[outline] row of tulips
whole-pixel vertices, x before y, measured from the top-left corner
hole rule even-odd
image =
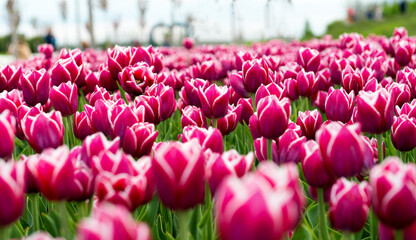
[[[345,34],[336,39],[327,36],[320,40],[287,43],[275,41],[250,46],[193,46],[192,39],[185,39],[183,47],[162,48],[117,46],[104,52],[99,50],[62,50],[58,55],[51,45],[40,45],[38,55],[26,61],[20,61],[0,68],[0,159],[0,190],[3,194],[0,203],[0,239],[27,237],[31,239],[50,239],[60,237],[68,239],[293,239],[413,239],[416,234],[416,72],[416,38],[409,37],[405,28],[396,28],[392,37],[372,36],[365,38],[358,34]]]

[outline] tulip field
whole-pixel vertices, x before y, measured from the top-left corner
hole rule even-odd
[[[107,50],[89,49],[63,49],[57,52],[48,43],[38,46],[39,53],[28,60],[19,60],[0,68],[0,239],[62,239],[215,240],[285,240],[416,239],[416,37],[409,37],[405,28],[396,28],[392,37],[374,36],[364,37],[356,33],[346,33],[335,39],[329,36],[304,42],[274,40],[249,46],[229,45],[195,45],[192,39],[185,39],[180,47],[131,47],[115,46]]]

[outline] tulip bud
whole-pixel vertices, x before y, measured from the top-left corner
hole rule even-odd
[[[306,96],[306,97],[310,96],[313,92],[314,89],[313,88],[316,83],[316,80],[314,72],[306,72],[302,70],[302,71],[299,72],[296,79],[297,81],[297,92],[298,92],[300,96]]]
[[[137,123],[128,128],[125,131],[124,137],[122,143],[123,150],[127,153],[131,154],[134,158],[139,158],[145,155],[149,155],[151,153],[152,147],[158,135],[158,131],[155,131],[154,125],[150,123]]]
[[[175,97],[174,90],[168,86],[166,86],[162,83],[158,84],[153,85],[146,90],[145,95],[149,96],[154,97],[158,100],[160,109],[158,110],[159,116],[159,121],[164,121],[168,119],[173,113],[176,109],[176,102]]]
[[[76,83],[82,71],[82,66],[78,66],[73,58],[68,58],[66,59],[60,59],[56,62],[51,71],[51,82],[53,86],[58,86],[62,83],[70,82],[75,83]]]
[[[288,125],[290,117],[290,103],[289,99],[285,98],[280,101],[275,95],[270,95],[260,100],[257,108],[257,112],[250,118],[250,122],[249,127],[254,139],[262,136],[268,139],[277,139],[286,129]]]
[[[402,106],[405,103],[410,102],[411,96],[411,92],[410,88],[407,84],[403,84],[394,82],[394,83],[389,84],[385,87],[389,92],[394,100],[394,105]]]
[[[235,63],[237,71],[241,71],[242,69],[242,65],[247,61],[253,60],[254,56],[248,51],[245,52],[241,51],[236,54],[235,55]]]
[[[111,96],[109,92],[104,88],[98,87],[100,86],[95,86],[95,88],[93,92],[89,95],[86,96],[86,97],[88,101],[91,106],[95,106],[96,101],[100,99],[104,101],[108,101],[111,100]]]
[[[45,113],[41,112],[33,115],[28,113],[22,121],[22,129],[25,136],[31,147],[38,153],[47,148],[56,148],[63,144],[64,128],[61,113],[59,112],[53,111],[49,113]]]
[[[313,141],[314,140],[310,140],[303,144],[301,150],[301,159],[302,169],[305,177],[310,186],[317,188],[326,188],[332,185],[336,179],[331,175],[325,167],[323,158],[321,152],[321,150],[317,142]]]
[[[47,103],[49,98],[50,84],[50,79],[49,75],[47,71],[43,69],[37,71],[36,70],[32,71],[28,71],[20,77],[20,81],[22,89],[24,100],[29,106],[33,106],[38,103],[43,104]]]
[[[78,146],[71,150],[68,158],[72,160],[74,167],[74,180],[70,186],[70,193],[67,199],[69,201],[84,201],[91,198],[94,193],[94,177],[91,169],[87,165],[86,163],[79,158],[82,148]]]
[[[100,174],[104,172],[108,172],[114,175],[122,174],[133,175],[137,172],[134,167],[134,160],[132,156],[123,152],[119,149],[115,151],[110,150],[101,152],[97,155],[92,156],[92,159],[90,163],[91,168],[94,176],[98,176]]]
[[[254,113],[253,109],[252,100],[251,98],[242,98],[238,101],[237,105],[241,105],[242,107],[240,120],[239,120],[241,124],[243,124],[243,120],[246,125],[250,124],[249,123],[249,120],[250,118]]]
[[[278,145],[278,157],[276,162],[279,164],[291,162],[298,163],[300,160],[300,150],[304,142],[305,144],[306,140],[307,139],[303,136],[299,136],[301,135],[295,132],[297,131],[293,129],[288,129],[279,137],[277,145]]]
[[[330,72],[328,68],[325,68],[320,71],[316,73],[316,81],[314,86],[313,87],[312,91],[313,93],[316,91],[322,90],[323,91],[328,91],[328,90],[333,84],[331,81],[331,77]]]
[[[197,141],[204,151],[205,150],[209,149],[213,152],[222,153],[223,151],[223,140],[221,132],[216,128],[210,127],[208,129],[196,127],[197,126],[188,126],[183,129],[182,139],[183,143],[189,142],[193,140],[194,139],[199,140]]]
[[[267,143],[267,139],[263,137],[262,137],[255,139],[253,143],[255,151],[256,158],[261,162],[261,161],[268,160],[268,154]],[[275,162],[277,162],[278,156],[278,152],[277,148],[276,141],[272,140],[272,160]]]
[[[117,239],[140,240],[151,240],[151,230],[145,223],[137,223],[131,216],[130,212],[125,209],[124,207],[105,204],[101,204],[99,207],[95,208],[92,216],[81,221],[78,225],[77,235],[76,239],[82,240],[97,239],[106,239],[113,240]]]
[[[172,142],[162,144],[155,152],[152,162],[153,175],[158,177],[155,180],[158,193],[162,203],[166,206],[172,209],[189,209],[203,202],[205,194],[205,160],[202,152],[196,141],[191,141],[186,143]]]
[[[190,48],[191,50],[194,44],[194,40],[191,38],[184,38],[182,42],[184,48],[188,49],[189,50]]]
[[[316,107],[323,113],[325,113],[325,107],[326,99],[328,95],[329,94],[325,91],[319,91],[313,95],[311,99],[312,105]]]
[[[319,111],[315,110],[311,111],[307,110],[304,112],[299,111],[298,113],[298,117],[296,123],[301,129],[303,137],[304,136],[308,139],[314,139],[316,131],[321,127],[322,123],[322,117]]]
[[[395,54],[394,53],[395,59],[395,60],[399,65],[403,66],[407,65],[410,61],[415,49],[414,48],[413,44],[408,41],[404,40],[402,40],[397,43],[394,48]]]
[[[199,108],[194,106],[189,105],[191,106],[187,106],[182,110],[181,125],[183,129],[187,126],[195,126],[203,128],[207,128],[207,123],[206,118],[202,112],[203,111]]]
[[[346,91],[348,93],[354,91],[354,93],[358,93],[359,91],[363,89],[366,83],[361,74],[360,70],[358,69],[354,70],[350,67],[347,67],[342,73],[342,86]]]
[[[108,49],[107,53],[108,57],[108,68],[111,74],[112,78],[116,81],[118,78],[119,73],[127,66],[129,65],[129,59],[127,55],[127,50],[122,47],[116,45],[113,49]]]
[[[354,182],[351,182],[344,178],[340,178],[332,187],[330,198],[329,219],[332,226],[336,229],[348,232],[352,232],[354,233],[360,231],[364,227],[369,213],[370,203],[370,187],[368,183],[364,181],[359,184]]]
[[[1,198],[0,211],[0,227],[5,227],[17,220],[22,214],[24,210],[25,202],[25,197],[24,192],[25,188],[24,181],[24,168],[23,164],[12,162],[7,163],[3,161],[0,161],[0,187],[2,194]]]
[[[332,83],[337,84],[341,84],[342,78],[342,70],[346,68],[348,64],[348,62],[344,58],[338,59],[333,59],[330,61],[329,70],[330,68],[331,78]]]
[[[53,52],[54,52],[54,48],[52,44],[45,44],[47,43],[38,45],[37,49],[39,53],[42,53],[45,57],[46,58],[48,59],[52,58]]]
[[[3,67],[0,67],[0,92],[5,91],[3,90],[11,91],[18,88],[20,79],[22,74],[22,67],[17,67],[17,68],[12,65],[7,65]]]
[[[208,161],[207,172],[208,177],[211,190],[213,194],[227,176],[236,176],[240,178],[250,171],[253,166],[254,160],[254,155],[251,151],[247,156],[241,155],[236,151],[234,150],[230,150],[220,155],[220,154],[213,153]]]
[[[414,148],[416,147],[416,119],[414,118],[410,118],[406,115],[402,115],[396,118],[395,116],[391,131],[391,137],[394,147],[400,151],[410,151]]]
[[[91,166],[92,160],[94,156],[99,156],[103,153],[108,152],[116,153],[116,152],[120,147],[120,139],[116,138],[112,141],[108,141],[106,137],[100,132],[99,132],[85,138],[85,139],[82,144],[81,157],[82,160],[87,163],[88,166]]]
[[[284,90],[285,90],[283,95],[287,97],[288,98],[293,101],[294,100],[298,99],[299,95],[298,90],[298,85],[297,80],[292,78],[288,78],[287,80],[286,78],[283,84],[284,84]]]
[[[279,85],[281,84],[271,83],[269,84],[265,86],[266,85],[261,85],[258,89],[255,96],[255,100],[256,106],[257,106],[260,100],[265,97],[270,95],[274,95],[278,97],[278,99],[282,99],[285,95],[283,94],[285,94],[283,86]]]
[[[109,113],[109,119],[111,123],[113,131],[112,137],[115,138],[116,136],[120,137],[121,141],[121,144],[123,144],[123,140],[126,129],[139,122],[138,118],[131,107],[123,105],[118,105],[111,109]]]
[[[206,89],[199,88],[199,98],[201,103],[201,107],[204,114],[207,118],[214,119],[222,118],[227,114],[229,98],[229,90],[227,86],[220,87],[214,84],[213,84]]]
[[[235,106],[237,107],[231,106],[228,107],[228,111],[226,116],[220,119],[218,119],[217,126],[217,127],[221,132],[224,136],[229,134],[235,130],[240,119],[242,111],[242,106],[240,105]]]
[[[209,82],[202,79],[191,79],[188,81],[184,81],[184,86],[180,92],[179,91],[179,95],[182,100],[186,106],[189,105],[193,105],[197,107],[201,107],[201,103],[199,97],[199,89],[200,87],[203,91],[204,90],[209,87]]]
[[[143,94],[146,88],[154,83],[156,79],[156,75],[152,72],[153,68],[143,62],[141,62],[133,66],[129,66],[123,69],[119,76],[119,81],[121,86],[126,92],[136,96]]]
[[[328,92],[328,95],[325,102],[325,112],[329,120],[334,121],[340,121],[346,124],[351,119],[354,107],[355,101],[355,97],[354,92],[347,93],[343,88],[339,89],[335,89],[331,87]]]
[[[363,131],[374,134],[380,134],[384,132],[389,130],[393,123],[394,111],[394,101],[390,94],[385,89],[381,89],[374,92],[361,92],[357,97],[357,121],[361,123]]]
[[[315,50],[316,49],[304,48],[302,47],[297,51],[296,58],[297,63],[301,66],[307,71],[317,72],[320,64],[320,55],[319,51]]]
[[[78,94],[77,96],[78,89],[76,85],[70,82],[66,82],[68,83],[61,83],[58,87],[54,86],[51,88],[50,95],[51,102],[54,109],[61,112],[61,113],[64,117],[69,116],[73,114],[77,111],[78,107]]]
[[[395,240],[396,238],[394,228],[389,227],[380,222],[379,225],[379,229],[378,227],[379,232],[378,234],[379,240]],[[409,226],[402,229],[403,233],[403,239],[406,240],[411,240],[416,238],[416,221]]]
[[[398,229],[404,228],[412,224],[416,219],[416,196],[414,192],[416,188],[416,168],[414,164],[404,164],[396,157],[389,157],[380,164],[374,167],[373,168],[370,173],[370,184],[372,188],[372,206],[377,216],[382,223],[388,226]]]
[[[114,79],[113,79],[106,63],[104,63],[100,66],[99,77],[99,86],[101,86],[107,90],[108,91],[114,91],[118,89],[117,82],[116,80],[118,79],[117,77],[115,81]]]
[[[10,111],[6,110],[0,113],[0,137],[1,141],[0,150],[0,158],[7,159],[12,156],[14,148],[14,141],[16,129],[16,121],[14,117],[11,113]]]
[[[316,135],[317,141],[320,147],[326,169],[332,174],[338,177],[349,177],[359,173],[363,165],[363,154],[364,148],[361,136],[360,126],[358,124],[352,125],[343,125],[338,122],[332,122],[324,126],[323,125]]]
[[[22,93],[18,90],[17,91],[16,89],[9,92],[6,90],[0,93],[0,112],[7,110],[9,110],[13,116],[17,117],[18,115],[18,109],[23,103]]]

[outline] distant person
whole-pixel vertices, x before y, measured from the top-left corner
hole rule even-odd
[[[355,20],[355,10],[353,8],[349,7],[347,10],[348,17],[347,18],[347,22],[350,23],[354,22]]]
[[[401,0],[399,4],[399,9],[401,14],[404,14],[406,12],[407,6],[407,1],[405,0]]]
[[[46,36],[45,37],[45,42],[49,44],[52,44],[55,50],[56,48],[56,42],[55,37],[52,32],[52,29],[50,28],[48,28],[48,31]]]
[[[15,56],[19,59],[28,59],[31,55],[32,53],[28,44],[24,39],[20,38],[19,39],[16,47],[15,43],[14,45],[13,43],[9,45],[8,52],[10,54],[14,54],[17,47],[17,56]]]

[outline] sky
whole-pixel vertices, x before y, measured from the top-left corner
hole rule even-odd
[[[346,19],[347,7],[355,4],[359,0],[290,0],[269,0],[269,5],[266,0],[235,0],[235,31],[241,34],[246,41],[252,41],[279,36],[299,39],[303,34],[306,21],[308,21],[314,34],[319,35],[324,33],[328,24],[335,20]],[[140,28],[139,21],[139,15],[138,0],[107,0],[108,7],[106,11],[96,7],[94,11],[95,35],[98,42],[108,41],[113,42],[123,42],[135,40],[147,41],[150,29],[156,24],[161,23],[170,24],[172,19],[172,0],[147,0],[147,10],[145,15],[146,25],[144,29]],[[80,41],[77,32],[77,25],[81,31],[81,41],[89,41],[89,36],[85,26],[88,19],[87,0],[66,0],[67,8],[67,20],[63,19],[60,8],[60,0],[17,0],[21,15],[21,23],[19,27],[19,32],[31,36],[45,34],[47,26],[51,26],[56,37],[58,45],[76,44]],[[198,40],[204,42],[227,42],[232,40],[231,0],[175,0],[180,3],[175,5],[173,18],[177,22],[184,22],[187,17],[191,15],[195,19],[193,23],[194,29],[194,37]],[[6,0],[0,0],[0,6],[4,6],[0,9],[0,35],[6,34],[10,31],[7,22]],[[380,3],[384,0],[360,0],[361,4]],[[118,20],[120,24],[116,34],[113,27],[113,22]],[[155,35],[157,40],[162,41],[163,31],[161,30]],[[37,27],[32,26],[33,19],[37,19]],[[99,0],[95,0],[95,4],[98,6]],[[77,9],[76,1],[80,5]],[[270,15],[267,19],[267,10]]]

